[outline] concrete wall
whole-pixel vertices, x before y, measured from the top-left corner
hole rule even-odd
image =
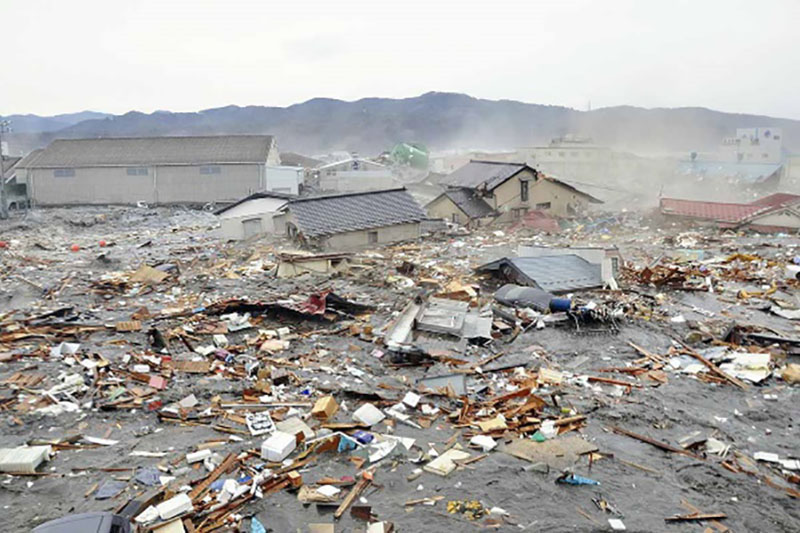
[[[220,167],[220,174],[200,174],[200,166],[181,166],[157,167],[157,203],[198,203],[216,201],[233,201],[258,191],[262,188],[262,179],[263,166],[255,164],[243,165],[213,165]]]
[[[141,201],[152,203],[202,203],[216,201],[232,201],[260,190],[263,166],[256,164],[214,165],[220,167],[220,174],[201,174],[199,165],[183,166],[134,167],[147,169],[147,175],[128,175],[126,167],[108,167],[74,168],[74,177],[55,177],[55,169],[33,169],[24,171],[24,178],[29,186],[29,194],[34,202],[41,205],[80,204],[131,204]]]
[[[59,204],[83,204],[134,203],[141,201],[152,203],[156,202],[152,168],[147,168],[147,175],[127,175],[127,167],[113,167],[101,168],[74,168],[75,175],[70,177],[55,177],[53,169],[33,169],[25,171],[29,194],[34,203],[42,205]]]
[[[368,232],[376,231],[378,235],[377,244],[383,244],[406,240],[417,239],[420,235],[420,223],[409,223],[364,230],[346,232],[334,235],[309,244],[315,244],[322,248],[329,250],[349,250],[367,247],[371,245],[368,238]],[[273,221],[275,233],[289,236],[289,228],[297,226],[294,215],[289,212],[284,212],[274,216]]]
[[[341,233],[327,238],[322,245],[325,249],[332,250],[345,250],[369,247],[374,244],[368,242],[368,232],[377,232],[378,237],[377,244],[383,244],[420,238],[420,223],[409,223],[370,229]]]
[[[220,233],[223,238],[233,240],[240,240],[245,238],[243,222],[257,218],[261,220],[262,233],[275,233],[273,217],[279,208],[286,204],[286,200],[271,198],[258,198],[243,203],[226,211],[220,215],[221,230]]]

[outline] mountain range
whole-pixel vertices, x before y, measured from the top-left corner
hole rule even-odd
[[[423,143],[433,150],[456,148],[499,149],[546,144],[551,138],[568,134],[591,137],[596,143],[638,153],[674,153],[715,150],[723,137],[732,136],[739,127],[778,127],[783,129],[784,146],[790,150],[800,150],[800,121],[759,115],[729,113],[696,107],[647,109],[629,106],[621,106],[582,111],[560,106],[533,104],[507,100],[488,100],[455,93],[430,92],[416,97],[400,99],[366,98],[351,102],[324,98],[318,98],[286,107],[248,106],[230,106],[194,112],[159,111],[148,114],[134,111],[120,115],[91,112],[52,116],[20,115],[5,117],[13,121],[13,130],[9,137],[11,155],[19,154],[45,145],[56,138],[234,134],[271,134],[276,136],[279,149],[312,155],[337,150],[357,151],[365,155],[377,154],[402,141]]]

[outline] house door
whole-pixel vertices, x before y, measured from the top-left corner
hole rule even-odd
[[[243,230],[243,235],[245,239],[263,233],[262,228],[262,222],[260,218],[253,218],[253,219],[242,220]]]

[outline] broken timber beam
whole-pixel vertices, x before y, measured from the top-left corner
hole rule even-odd
[[[651,438],[646,436],[631,432],[622,428],[621,428],[615,426],[611,428],[614,433],[621,434],[640,441],[649,444],[662,450],[684,455],[698,460],[705,461],[702,457],[683,449],[675,447],[663,442]]]

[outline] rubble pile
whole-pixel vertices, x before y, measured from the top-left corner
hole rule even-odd
[[[38,211],[2,232],[6,247],[0,250],[0,496],[5,531],[23,531],[69,514],[104,511],[123,517],[140,531],[173,532],[249,531],[422,531],[469,530],[795,531],[800,520],[800,461],[795,418],[800,368],[799,238],[787,235],[764,236],[712,229],[684,233],[677,227],[651,228],[647,219],[631,214],[578,221],[557,234],[493,227],[431,236],[423,240],[345,253],[299,252],[280,239],[227,243],[214,236],[215,220],[205,212],[163,208],[79,208]],[[479,267],[515,255],[520,244],[563,247],[616,244],[625,259],[613,281],[577,291],[552,279],[509,284],[507,268],[487,273]]]

